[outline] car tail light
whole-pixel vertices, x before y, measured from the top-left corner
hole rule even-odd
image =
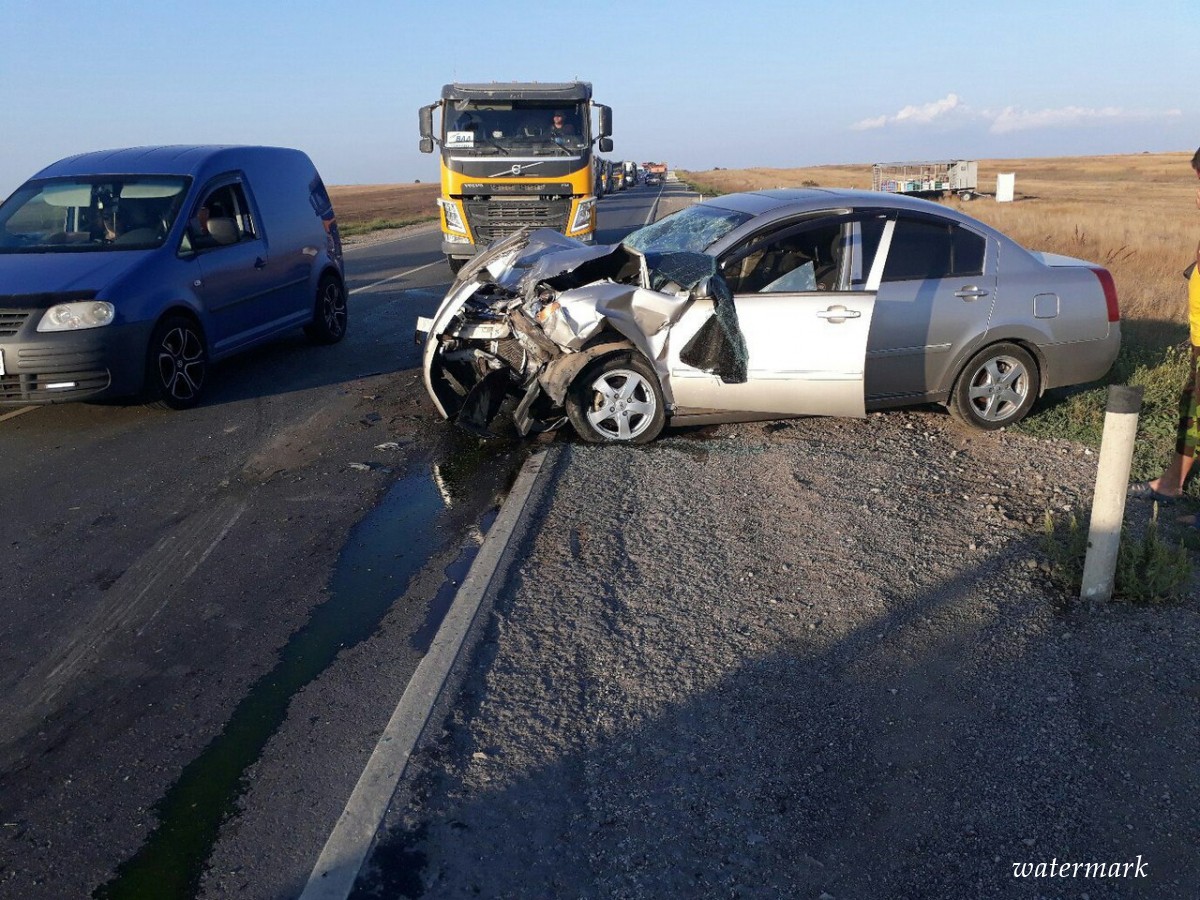
[[[1109,322],[1119,322],[1120,314],[1117,294],[1114,281],[1109,271],[1100,267],[1091,267],[1093,272],[1101,283],[1105,297]]]

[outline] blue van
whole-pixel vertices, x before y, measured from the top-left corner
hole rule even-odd
[[[341,243],[332,204],[317,170],[304,152],[284,148],[223,146],[165,146],[94,152],[63,159],[36,174],[0,206],[0,405],[29,405],[114,396],[139,396],[170,409],[190,408],[202,398],[212,363],[302,326],[314,343],[340,342],[348,324]]]

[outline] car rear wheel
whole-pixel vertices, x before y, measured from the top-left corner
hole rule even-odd
[[[592,443],[620,443],[645,444],[655,439],[665,425],[665,405],[657,376],[652,369],[641,357],[632,353],[624,352],[599,359],[587,366],[571,386],[566,399],[566,410],[571,424],[582,439]]]
[[[146,375],[146,390],[149,402],[156,407],[178,410],[188,409],[199,403],[205,386],[208,366],[207,346],[202,330],[194,320],[182,315],[171,315],[163,319],[154,330],[147,352]]]
[[[964,368],[957,381],[950,400],[949,409],[956,419],[981,430],[994,430],[1017,423],[1026,416],[1039,394],[1040,378],[1035,361],[1027,351],[1012,343],[999,343],[977,353]]]
[[[339,342],[345,335],[348,322],[348,310],[345,290],[340,280],[332,274],[325,274],[319,283],[314,308],[314,319],[305,328],[306,335],[315,343],[328,345]]]

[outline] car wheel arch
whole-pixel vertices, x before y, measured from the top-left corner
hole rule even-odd
[[[960,350],[954,362],[947,370],[946,381],[940,386],[939,395],[949,398],[967,366],[976,355],[982,351],[999,344],[1010,344],[1018,346],[1032,357],[1037,367],[1037,374],[1039,378],[1039,397],[1045,393],[1047,380],[1046,375],[1048,364],[1045,354],[1036,342],[1026,337],[1012,336],[996,336],[989,334],[986,341],[969,345]]]
[[[538,378],[538,382],[551,401],[560,406],[564,403],[567,393],[581,372],[594,360],[624,352],[640,353],[631,341],[617,336],[615,332],[605,332],[574,353],[565,354],[548,363]]]
[[[991,341],[975,350],[965,364],[959,369],[946,401],[946,408],[955,419],[973,428],[990,431],[1018,423],[1025,418],[1044,391],[1043,365],[1035,348],[1023,341],[1010,339]]]

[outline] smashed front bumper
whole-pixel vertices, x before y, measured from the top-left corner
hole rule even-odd
[[[668,411],[674,407],[667,361],[670,327],[696,298],[685,286],[656,275],[651,290],[652,273],[643,254],[625,245],[590,246],[547,229],[512,236],[491,246],[465,266],[434,317],[418,322],[418,338],[425,335],[424,370],[426,388],[442,416],[473,432],[494,436],[510,423],[518,436],[559,428],[564,423],[567,394],[576,377],[591,360],[621,350],[636,350],[654,366]],[[729,353],[730,340],[719,339],[698,352],[713,358],[688,360],[720,375],[723,360],[735,359],[733,378],[744,380],[745,350],[734,319],[734,351]],[[701,261],[697,270],[712,275],[712,258],[695,254]],[[731,301],[721,313],[733,316]]]

